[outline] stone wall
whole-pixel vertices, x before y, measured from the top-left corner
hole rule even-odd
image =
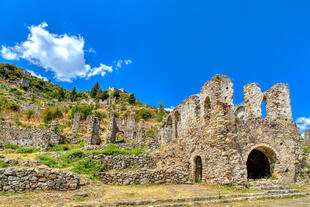
[[[21,192],[25,191],[57,190],[65,191],[70,190],[75,190],[79,188],[80,184],[79,177],[71,173],[61,172],[63,171],[46,168],[15,168],[17,169],[11,168],[5,169],[0,169],[0,191],[9,192]]]
[[[138,167],[139,168],[155,168],[156,166],[156,162],[154,158],[150,155],[146,154],[136,155],[138,156],[130,155],[132,156],[121,155],[115,156],[99,154],[101,155],[94,155],[90,154],[86,157],[96,160],[98,160],[100,164],[104,165],[105,170],[118,169],[126,169]]]
[[[89,115],[87,118],[87,140],[86,140],[88,145],[99,145],[101,141],[100,138],[100,131],[99,133],[100,127],[100,122],[99,118],[92,115]]]
[[[130,114],[127,118],[116,118],[112,113],[110,119],[110,124],[108,128],[108,132],[107,143],[115,143],[120,142],[121,138],[121,142],[130,143],[143,143],[143,142],[145,138],[145,123],[143,119],[141,119],[137,124],[135,120],[134,114]]]
[[[18,145],[24,147],[40,147],[43,149],[47,149],[52,146],[62,143],[63,139],[63,137],[57,134],[57,126],[53,125],[56,124],[53,122],[50,129],[27,129],[13,128],[15,127],[10,125],[0,126],[0,145],[4,145],[9,143]]]
[[[188,174],[183,172],[172,170],[174,171],[160,170],[153,170],[141,169],[143,170],[124,172],[102,172],[98,173],[100,179],[103,183],[108,184],[119,184],[123,185],[134,184],[143,184],[154,183],[158,184],[173,183],[186,183],[188,179]]]
[[[74,113],[74,118],[73,122],[72,133],[74,136],[78,131],[78,129],[80,125],[81,114],[80,113],[76,113],[75,115]]]
[[[244,87],[244,102],[234,107],[233,102],[233,82],[226,76],[216,75],[201,88],[200,96],[191,96],[176,107],[161,124],[160,135],[161,150],[158,154],[158,167],[169,169],[179,169],[189,174],[192,181],[202,180],[203,183],[218,184],[246,184],[251,174],[248,168],[252,153],[259,151],[265,158],[267,164],[257,178],[275,175],[281,183],[294,183],[301,174],[305,166],[305,158],[299,141],[300,133],[292,118],[289,88],[287,84],[277,84],[267,91],[263,93],[257,84],[249,84]],[[263,118],[261,105],[266,102],[267,117]]]
[[[310,129],[307,129],[304,135],[304,139],[303,146],[309,146],[310,144]]]

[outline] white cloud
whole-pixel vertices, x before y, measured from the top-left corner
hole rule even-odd
[[[99,67],[91,68],[88,73],[86,79],[88,79],[93,76],[100,74],[102,75],[100,76],[105,76],[106,72],[113,72],[112,66],[109,66],[102,64],[101,63]]]
[[[300,129],[301,133],[304,134],[306,130],[306,129],[310,129],[310,118],[303,117],[299,117],[296,121],[297,124]]]
[[[175,107],[173,106],[168,107],[170,108],[165,108],[165,110],[170,112],[174,110]]]
[[[27,70],[31,75],[41,79],[45,81],[48,81],[48,78],[42,76],[38,74],[31,70]]]
[[[28,28],[30,32],[26,41],[19,43],[12,47],[1,46],[1,56],[6,59],[11,60],[15,60],[24,59],[49,71],[51,71],[55,74],[55,78],[61,81],[72,82],[72,80],[79,77],[86,78],[96,75],[104,76],[108,72],[113,72],[112,66],[108,66],[101,63],[99,67],[92,67],[85,63],[85,52],[94,53],[96,52],[92,47],[84,52],[84,46],[85,42],[83,37],[65,34],[61,35],[51,33],[46,29],[48,24],[44,22],[37,26],[33,25]],[[131,62],[121,60],[127,65],[131,63]]]
[[[131,64],[132,62],[133,61],[129,59],[127,60],[119,60],[115,61],[116,65],[117,70],[118,69],[122,68],[124,64],[127,65]]]

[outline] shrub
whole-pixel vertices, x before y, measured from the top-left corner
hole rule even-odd
[[[147,119],[152,118],[152,113],[151,111],[144,108],[141,109],[136,111],[135,117],[136,121],[141,120],[139,119],[149,120]]]
[[[39,155],[35,157],[37,158],[36,159],[40,161],[41,164],[46,165],[49,167],[58,167],[58,162],[54,158],[47,155]]]
[[[70,118],[73,118],[75,113],[79,113],[81,114],[81,118],[82,120],[86,120],[87,116],[91,114],[94,108],[94,106],[92,105],[83,104],[81,105],[76,105],[72,107],[71,112]]]
[[[9,101],[5,104],[5,108],[9,110],[16,111],[19,109],[19,105],[11,101]]]
[[[94,114],[95,116],[99,118],[100,121],[105,118],[107,118],[107,114],[104,112],[95,111]]]
[[[9,164],[3,161],[0,161],[0,168],[10,167],[9,166]]]
[[[135,104],[136,100],[134,94],[130,94],[128,100],[129,104]]]
[[[27,120],[30,120],[33,116],[35,112],[33,111],[35,110],[30,109],[26,111],[26,116]]]
[[[69,151],[62,155],[61,158],[63,161],[69,164],[70,163],[76,162],[84,158],[85,156],[85,152],[81,150],[72,150],[74,151]]]
[[[58,118],[62,118],[63,116],[62,112],[59,107],[47,107],[43,112],[43,119],[44,123],[47,123],[54,119]]]
[[[7,149],[18,149],[19,147],[19,146],[14,144],[8,143],[4,145],[4,148]]]
[[[40,149],[40,147],[33,148],[29,147],[22,147],[20,148],[15,152],[20,153],[31,153],[38,152]]]
[[[49,151],[68,151],[69,150],[69,146],[66,144],[59,144],[55,146],[50,148]]]
[[[76,163],[73,168],[72,171],[76,173],[83,174],[91,175],[96,177],[96,173],[102,171],[103,169],[95,160],[87,159],[86,160],[82,160]]]

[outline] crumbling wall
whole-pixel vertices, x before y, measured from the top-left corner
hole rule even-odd
[[[119,142],[132,143],[136,143],[143,142],[145,138],[145,123],[143,119],[139,120],[137,124],[135,120],[134,114],[130,114],[127,118],[116,118],[112,113],[110,119],[110,124],[108,128],[108,143],[115,143]]]
[[[57,134],[57,122],[53,121],[50,129],[23,129],[11,127],[10,125],[0,127],[0,145],[4,145],[9,143],[14,144],[25,147],[40,147],[44,149],[47,149],[52,146],[62,143],[63,139],[64,138]]]
[[[100,131],[99,133],[100,127],[100,121],[98,117],[91,115],[90,114],[87,118],[87,144],[90,145],[99,145],[101,141],[100,138]]]
[[[78,129],[80,125],[81,114],[80,113],[76,113],[74,116],[73,125],[72,130],[72,134],[76,134],[78,131]]]
[[[202,173],[198,179],[202,179],[202,183],[221,184],[246,184],[248,180],[247,160],[250,154],[253,150],[257,150],[261,152],[269,159],[270,166],[270,173],[275,175],[280,183],[294,183],[301,174],[305,165],[305,157],[302,151],[299,141],[300,134],[296,125],[292,120],[292,115],[290,101],[289,88],[287,84],[277,84],[267,91],[263,93],[257,84],[247,84],[244,88],[244,102],[235,107],[233,104],[233,82],[226,76],[216,75],[212,80],[207,82],[201,89],[200,98],[197,98],[198,104],[191,104],[192,98],[188,99],[175,108],[161,124],[161,128],[159,133],[161,137],[161,145],[177,143],[178,144],[167,146],[159,152],[160,156],[158,166],[168,169],[179,169],[189,174],[192,181],[197,180],[197,171],[202,168]],[[262,103],[266,101],[267,118],[262,118]],[[177,122],[173,118],[177,112],[179,124],[175,127]],[[197,162],[198,157],[201,162]]]
[[[303,147],[304,146],[309,146],[310,144],[310,129],[307,129],[304,135]]]

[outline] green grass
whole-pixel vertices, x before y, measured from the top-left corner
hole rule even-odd
[[[31,153],[38,152],[40,149],[40,147],[33,148],[29,147],[22,147],[18,148],[16,152],[19,153]]]
[[[72,171],[79,174],[85,174],[89,175],[93,177],[96,177],[98,171],[99,172],[103,170],[103,169],[101,165],[99,165],[97,161],[91,159],[87,159],[85,160],[81,160],[74,164]]]
[[[145,153],[145,149],[142,147],[141,146],[136,148],[125,148],[121,149],[116,145],[112,144],[108,144],[103,150],[90,150],[89,152],[93,154],[101,154],[117,156],[118,155],[139,155],[143,153]]]
[[[14,144],[8,143],[4,145],[4,148],[7,149],[18,149],[19,147],[19,146]]]
[[[68,145],[69,144],[59,144],[55,146],[50,148],[49,151],[68,151],[70,149]]]
[[[308,153],[310,148],[310,146],[305,146],[307,147],[303,147],[303,151],[306,153]]]
[[[4,161],[0,161],[0,168],[4,168],[9,167],[9,164],[5,163]]]

